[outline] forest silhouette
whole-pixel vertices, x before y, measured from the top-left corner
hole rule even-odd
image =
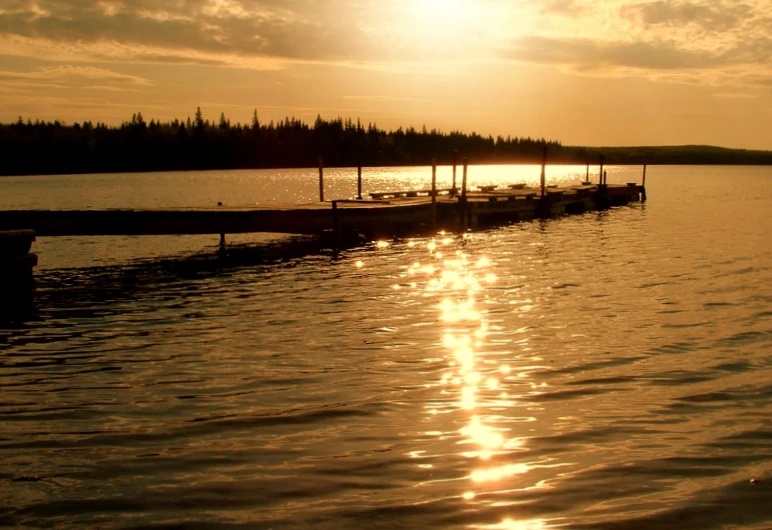
[[[18,175],[268,168],[317,166],[320,155],[327,167],[351,167],[360,162],[365,166],[429,165],[434,159],[440,164],[451,163],[453,150],[475,164],[534,163],[541,162],[543,150],[547,148],[549,163],[596,164],[602,155],[609,164],[772,164],[772,152],[740,150],[708,146],[631,147],[598,147],[564,146],[558,141],[525,137],[483,136],[477,133],[445,132],[409,127],[386,131],[371,123],[365,126],[358,120],[337,118],[326,120],[319,116],[312,125],[291,117],[278,122],[261,123],[255,110],[250,124],[232,123],[221,113],[218,122],[205,119],[199,106],[193,119],[164,121],[151,119],[148,123],[140,112],[117,127],[89,121],[68,125],[59,121],[49,122],[18,119],[15,123],[0,124],[0,175]]]

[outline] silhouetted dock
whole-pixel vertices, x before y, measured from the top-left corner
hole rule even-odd
[[[211,207],[128,209],[37,210],[0,211],[0,230],[31,229],[39,237],[56,236],[226,234],[261,232],[299,234],[353,231],[372,237],[379,237],[432,230],[457,230],[470,229],[493,224],[595,210],[645,199],[644,187],[633,183],[626,185],[584,185],[565,187],[530,188],[523,185],[497,187],[485,186],[469,192],[451,189],[417,190],[371,193],[369,199],[328,201],[303,204],[282,204],[243,206],[221,205]]]

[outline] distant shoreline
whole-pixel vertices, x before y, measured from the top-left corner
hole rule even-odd
[[[116,174],[181,172],[216,171],[255,171],[316,169],[318,166],[305,166],[269,167],[245,167],[173,169],[121,170],[106,171],[74,172],[29,173],[19,174],[0,174],[0,178],[56,176],[69,177],[69,176],[103,174]],[[650,167],[663,166],[717,166],[760,167],[772,166],[772,162],[729,162],[725,163],[705,162],[691,162],[687,163],[673,162],[656,162],[645,164]],[[540,165],[538,161],[498,162],[493,160],[479,163],[470,162],[470,166],[495,166]],[[363,166],[363,169],[382,168],[417,167],[431,167],[431,164],[400,164],[393,165]],[[586,162],[572,162],[568,161],[548,162],[547,166],[587,166]],[[604,160],[604,166],[642,166],[643,163],[634,162],[618,163],[612,161]],[[356,169],[357,166],[341,165],[339,166],[325,166],[325,169]],[[598,166],[598,162],[593,162],[589,164],[591,168]],[[444,163],[437,165],[446,167],[452,164]]]
[[[290,117],[276,123],[262,124],[254,114],[251,124],[233,124],[222,115],[218,123],[204,120],[199,108],[194,120],[163,122],[153,120],[146,122],[140,112],[117,128],[88,122],[71,124],[23,121],[0,125],[0,176],[55,175],[214,170],[316,168],[321,160],[325,167],[404,167],[437,165],[462,164],[466,158],[471,165],[504,164],[541,164],[545,151],[547,164],[607,165],[772,165],[772,151],[734,149],[703,145],[594,147],[562,145],[559,141],[527,137],[483,136],[477,133],[445,132],[411,127],[385,131],[374,125],[340,119],[324,120],[319,117],[312,125]]]

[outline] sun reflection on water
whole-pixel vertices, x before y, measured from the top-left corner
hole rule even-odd
[[[442,399],[429,402],[425,409],[428,417],[447,417],[451,428],[424,433],[440,441],[451,441],[459,447],[454,453],[468,463],[465,471],[455,479],[463,483],[458,494],[460,498],[481,510],[499,505],[502,492],[539,487],[536,479],[528,480],[528,473],[537,468],[550,467],[538,463],[517,461],[525,452],[526,438],[511,426],[536,421],[531,417],[512,416],[511,411],[523,405],[514,387],[533,394],[535,383],[528,380],[533,367],[517,367],[517,358],[532,350],[526,339],[509,341],[512,351],[490,351],[501,328],[489,321],[485,307],[493,299],[499,276],[496,272],[497,266],[488,256],[474,256],[467,250],[473,234],[451,237],[441,232],[438,237],[427,241],[413,240],[406,243],[407,248],[426,251],[422,257],[413,257],[403,269],[400,282],[391,285],[395,291],[408,290],[434,302],[445,364],[436,382],[426,384],[427,388],[438,388]],[[546,529],[546,523],[539,520],[522,521],[512,517],[496,525],[477,528]],[[410,454],[411,458],[429,458],[425,451]],[[517,310],[528,310],[528,299],[517,305]],[[423,469],[432,469],[431,463],[416,464]],[[376,243],[378,249],[388,249],[388,244]]]
[[[435,300],[441,334],[441,344],[445,351],[446,366],[438,382],[444,396],[453,396],[454,408],[445,410],[433,403],[426,405],[427,413],[432,416],[442,413],[461,414],[463,419],[458,430],[459,455],[469,461],[469,472],[461,478],[465,483],[459,497],[480,507],[486,506],[486,495],[512,489],[520,489],[534,486],[522,482],[534,465],[516,461],[524,449],[525,439],[512,432],[512,419],[504,412],[518,404],[508,391],[512,383],[521,384],[526,373],[518,373],[511,363],[517,352],[505,356],[486,352],[488,337],[492,330],[484,309],[484,303],[499,280],[494,262],[488,256],[472,257],[465,247],[472,236],[468,234],[454,238],[441,233],[439,238],[423,243],[428,255],[406,267],[405,278],[411,280],[410,287],[424,286],[424,295]],[[521,521],[506,519],[498,525],[485,528],[540,529],[547,527],[543,521]],[[528,345],[512,342],[513,347],[528,349]],[[448,432],[437,433],[439,439],[446,439]],[[531,422],[534,418],[518,418],[518,422]],[[412,248],[422,243],[410,241],[407,246]],[[455,243],[461,248],[451,249]]]

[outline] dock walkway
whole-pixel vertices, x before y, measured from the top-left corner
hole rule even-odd
[[[57,236],[222,234],[261,232],[301,234],[318,234],[330,231],[351,230],[370,236],[380,237],[432,229],[458,230],[498,223],[588,211],[640,200],[646,195],[643,186],[632,183],[627,185],[583,185],[543,190],[519,185],[499,187],[488,185],[461,195],[455,189],[435,190],[416,190],[370,193],[370,199],[354,199],[298,204],[284,204],[174,208],[51,210],[18,210],[0,211],[0,230],[32,229],[38,237]]]

